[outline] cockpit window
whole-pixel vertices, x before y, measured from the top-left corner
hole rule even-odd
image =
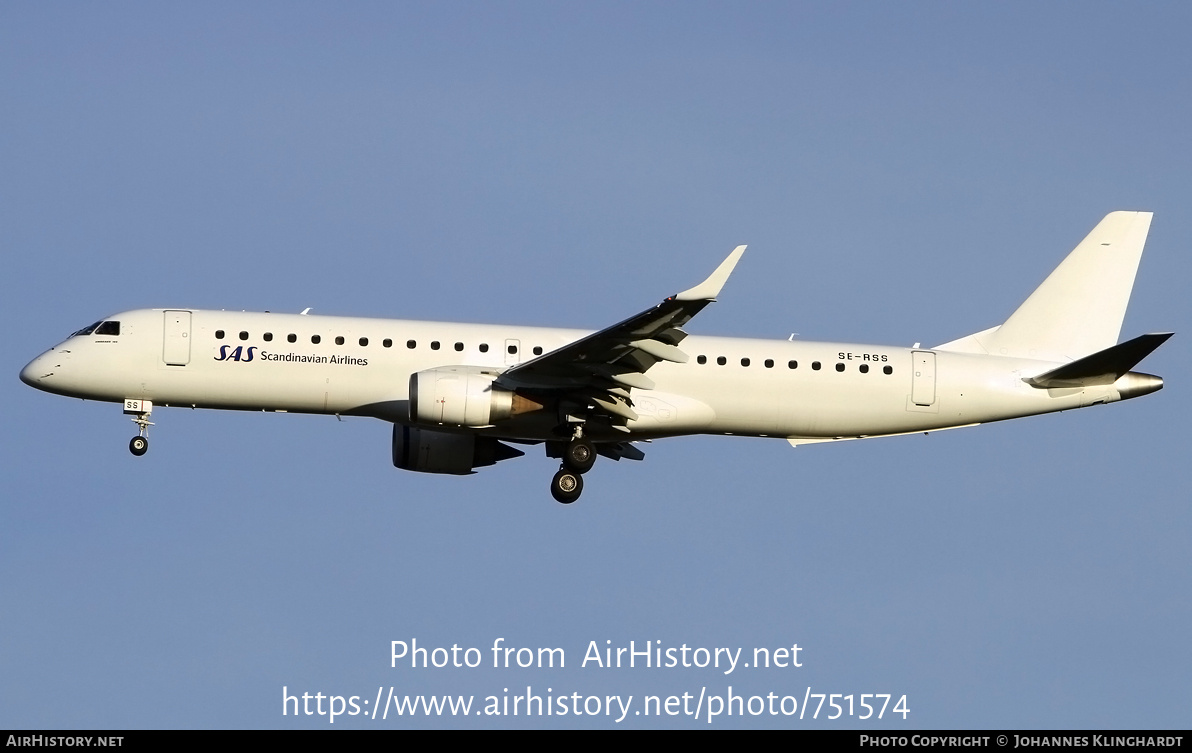
[[[120,321],[103,321],[95,331],[94,334],[99,335],[120,335]]]
[[[90,335],[104,322],[96,322],[88,326],[73,333],[70,337]]]

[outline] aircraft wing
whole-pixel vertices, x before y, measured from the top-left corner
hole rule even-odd
[[[677,347],[686,336],[681,327],[716,298],[746,248],[742,245],[734,249],[709,277],[699,285],[667,298],[655,306],[625,320],[560,348],[506,370],[497,381],[505,388],[525,390],[574,393],[577,399],[592,404],[609,416],[614,427],[624,429],[624,422],[636,418],[629,389],[653,389],[654,383],[645,373],[661,360],[685,364],[689,357]]]

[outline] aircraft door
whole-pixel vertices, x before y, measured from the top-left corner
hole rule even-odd
[[[189,363],[191,350],[190,341],[192,312],[171,310],[164,313],[163,360],[166,365],[184,366]]]
[[[934,404],[936,397],[936,354],[931,351],[912,351],[913,365],[912,400],[915,405],[928,406]]]

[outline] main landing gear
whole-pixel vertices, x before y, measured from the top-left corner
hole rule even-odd
[[[139,435],[130,440],[129,447],[131,453],[135,456],[142,456],[147,452],[149,444],[147,437],[148,426],[155,425],[149,421],[152,409],[152,401],[128,399],[124,401],[124,414],[135,416],[131,419],[139,428]]]
[[[570,504],[578,499],[583,489],[582,475],[593,467],[597,454],[594,444],[583,435],[582,426],[576,426],[573,437],[564,450],[561,468],[552,479],[550,487],[551,493],[555,500],[563,504]]]
[[[569,442],[564,453],[563,462],[565,467],[579,474],[584,474],[592,468],[596,459],[596,449],[590,441],[582,437],[576,437]]]
[[[551,483],[551,493],[555,500],[563,504],[569,504],[577,500],[582,492],[583,486],[582,475],[574,471],[568,469],[564,466],[553,477]]]

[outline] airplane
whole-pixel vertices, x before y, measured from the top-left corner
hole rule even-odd
[[[513,445],[543,445],[546,455],[561,461],[549,487],[558,503],[574,503],[596,458],[642,460],[640,442],[681,435],[704,434],[783,438],[794,446],[935,431],[1130,399],[1162,389],[1162,378],[1131,370],[1173,333],[1145,334],[1119,344],[1118,337],[1153,214],[1121,211],[1108,214],[1003,324],[931,348],[696,336],[684,331],[690,320],[717,297],[747,247],[738,245],[705,281],[600,331],[325,316],[188,309],[144,309],[116,313],[78,331],[29,363],[19,377],[38,390],[83,399],[121,403],[140,431],[129,443],[133,456],[145,455],[154,406],[366,416],[392,423],[392,462],[398,469],[460,476],[526,453]]]

